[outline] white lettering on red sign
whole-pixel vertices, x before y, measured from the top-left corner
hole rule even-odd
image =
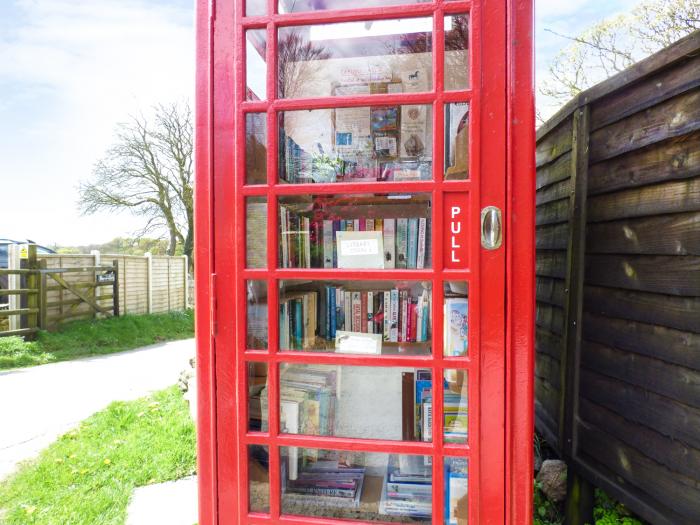
[[[462,246],[458,244],[456,235],[460,233],[462,227],[461,218],[462,210],[461,206],[451,206],[451,221],[450,225],[451,239],[451,262],[458,263],[462,262],[457,256],[457,251]]]

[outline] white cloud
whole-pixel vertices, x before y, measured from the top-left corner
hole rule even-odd
[[[0,237],[5,234],[33,238],[39,242],[77,243],[103,241],[135,230],[140,222],[126,216],[79,217],[76,210],[77,183],[89,176],[92,166],[110,144],[115,125],[137,112],[147,110],[153,104],[191,98],[194,90],[194,49],[193,10],[144,1],[21,0],[16,3],[16,17],[23,22],[0,40],[0,144],[0,194],[11,196],[9,205],[4,201],[0,224]]]

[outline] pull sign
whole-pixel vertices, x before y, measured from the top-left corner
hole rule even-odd
[[[469,195],[466,193],[444,193],[444,256],[444,267],[450,269],[464,269],[468,267],[469,261]]]
[[[482,209],[481,214],[481,242],[483,249],[492,250],[498,249],[501,245],[502,241],[501,209],[493,206],[489,206]]]

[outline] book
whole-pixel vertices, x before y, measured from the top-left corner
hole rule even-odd
[[[426,268],[426,236],[427,222],[426,218],[418,218],[419,223],[418,226],[417,257],[416,268],[421,269]]]
[[[398,269],[407,269],[408,249],[408,219],[400,218],[396,222],[396,258],[395,267]]]
[[[464,297],[445,298],[444,324],[445,322],[444,347],[444,356],[466,356],[468,349],[468,299]]]
[[[387,269],[391,269],[395,268],[395,252],[396,238],[395,236],[396,220],[392,218],[383,219],[383,225],[384,267]]]
[[[408,269],[415,269],[417,266],[418,234],[418,218],[408,218],[407,243],[407,249],[406,264]]]
[[[323,220],[323,268],[334,268],[334,251],[333,247],[334,231],[334,221],[328,220]]]
[[[383,294],[384,311],[383,326],[383,341],[391,341],[391,325],[392,319],[391,296],[391,291],[384,291]]]
[[[366,299],[367,309],[366,311],[367,327],[366,333],[374,333],[374,295],[372,291],[368,291],[366,294]]]
[[[396,289],[392,289],[390,292],[390,311],[391,315],[390,322],[390,336],[389,340],[392,342],[399,342],[399,291]]]

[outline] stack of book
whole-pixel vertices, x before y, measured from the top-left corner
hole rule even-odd
[[[281,370],[280,381],[280,429],[281,433],[316,435],[332,435],[334,431],[337,393],[337,368],[320,365],[289,365]],[[260,396],[262,400],[262,431],[268,431],[268,416],[267,405],[268,395],[266,387]],[[315,449],[304,449],[306,456],[302,458],[304,462],[315,459]]]
[[[381,499],[378,513],[386,515],[419,518],[429,518],[432,514],[432,466],[428,464],[423,456],[392,455],[389,459],[383,482]]]
[[[306,350],[333,347],[338,331],[380,334],[384,342],[425,342],[430,340],[432,328],[431,317],[431,295],[429,289],[415,290],[404,288],[396,288],[385,290],[348,290],[341,286],[323,286],[321,291],[302,291],[286,294],[280,298],[280,348],[284,350]]]
[[[338,252],[337,231],[367,231],[382,232],[384,259],[383,269],[422,269],[430,266],[430,219],[425,217],[393,218],[339,219],[335,220],[314,218],[297,212],[293,207],[281,205],[280,210],[280,262],[282,268],[338,268]]]
[[[301,467],[297,473],[291,474],[294,458],[288,456],[289,468],[283,463],[282,468],[282,474],[285,481],[282,492],[284,504],[295,504],[321,506],[333,508],[359,508],[365,476],[365,467],[350,467],[341,465],[336,461],[318,461]]]

